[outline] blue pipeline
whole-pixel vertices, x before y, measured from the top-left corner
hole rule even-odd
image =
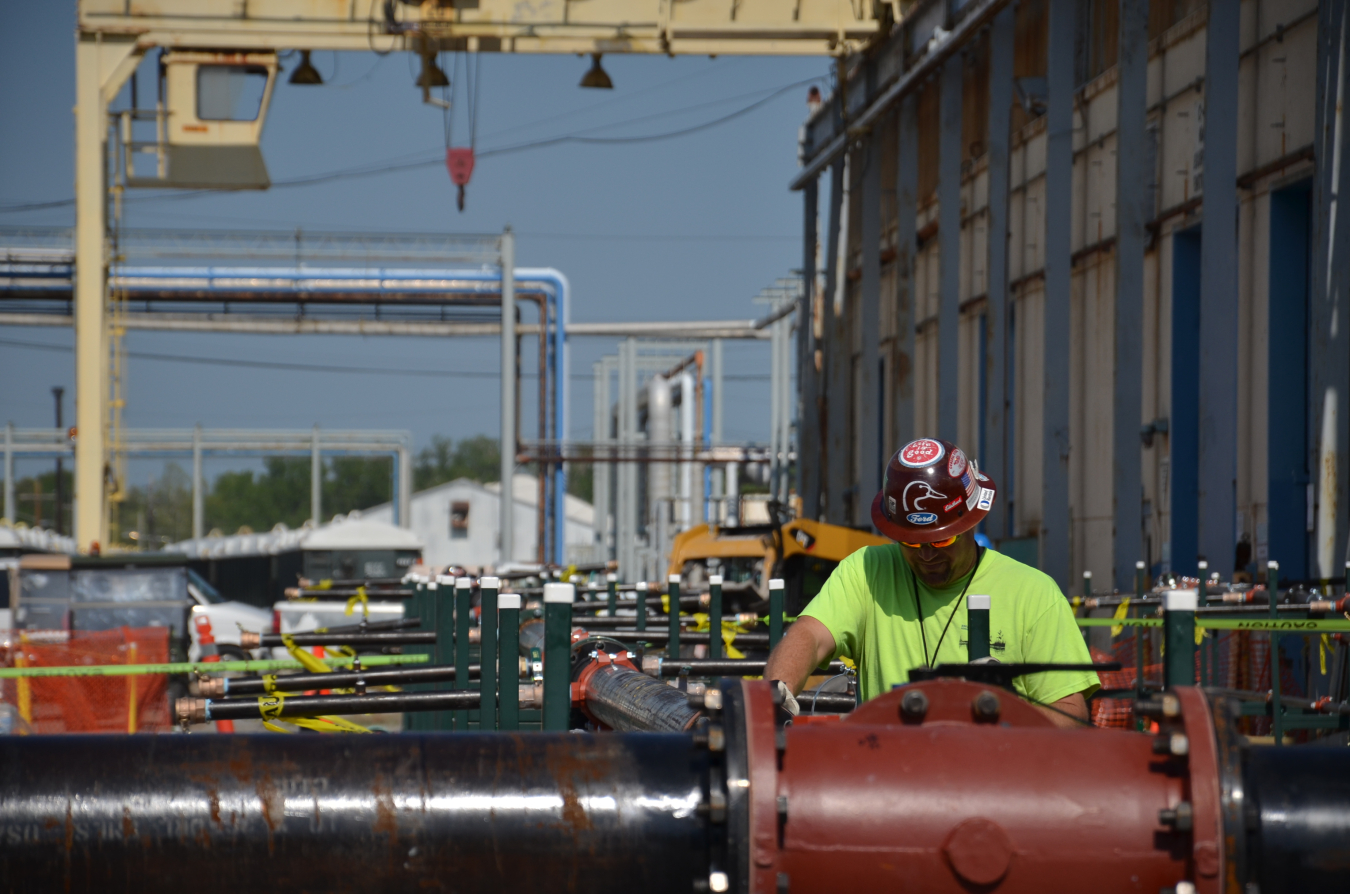
[[[118,288],[133,294],[137,291],[171,287],[231,291],[246,287],[251,290],[293,294],[320,295],[327,291],[349,292],[355,287],[377,292],[396,290],[403,293],[422,290],[430,294],[501,295],[501,269],[493,267],[464,269],[426,268],[215,267],[122,267],[114,268]],[[518,268],[514,271],[517,293],[544,293],[548,314],[553,324],[548,345],[548,367],[554,383],[553,439],[561,444],[568,430],[569,357],[566,330],[570,317],[570,285],[565,275],[554,268]],[[551,512],[554,530],[554,558],[560,563],[565,556],[566,528],[565,500],[567,481],[566,472],[561,463],[552,477]],[[540,438],[547,440],[550,433],[541,431]]]

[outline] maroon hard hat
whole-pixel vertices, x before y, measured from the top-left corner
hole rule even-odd
[[[887,466],[882,488],[873,501],[872,522],[882,534],[896,541],[923,543],[941,541],[974,528],[988,513],[996,496],[996,484],[979,470],[957,445],[937,439],[921,438],[910,442],[893,456]]]

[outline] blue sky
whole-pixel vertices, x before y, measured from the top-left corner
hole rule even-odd
[[[726,123],[675,139],[615,145],[566,144],[480,159],[461,214],[445,168],[443,114],[421,103],[412,55],[316,52],[313,60],[328,82],[323,88],[278,84],[261,146],[274,181],[390,161],[429,160],[424,167],[309,186],[171,200],[141,190],[126,212],[124,226],[368,231],[495,232],[510,223],[518,233],[518,265],[557,267],[571,279],[573,321],[748,318],[762,311],[750,300],[760,288],[800,266],[801,196],[786,189],[796,166],[796,133],[806,111],[804,80],[828,73],[824,58],[605,57],[614,91],[583,90],[576,86],[590,61],[573,56],[483,56],[478,104],[477,151],[583,131],[599,136],[651,135],[712,121],[784,89],[781,95]],[[126,424],[137,427],[190,426],[285,428],[330,427],[411,429],[420,447],[435,433],[458,438],[498,429],[496,386],[483,381],[264,370],[131,359]],[[9,4],[0,15],[0,119],[8,123],[0,144],[0,206],[70,198],[73,190],[74,4]],[[480,369],[496,367],[497,340],[137,333],[127,336],[131,352],[416,369]],[[0,326],[0,423],[51,425],[53,384],[73,390],[73,355],[15,344],[71,345],[70,331]],[[766,440],[768,381],[744,380],[727,383],[726,436],[731,439]],[[590,386],[591,361],[616,349],[612,340],[574,340],[571,437],[590,437]],[[728,345],[728,372],[767,372],[766,344]],[[0,226],[71,224],[72,209],[0,213]],[[455,125],[455,143],[468,139],[462,117]],[[211,473],[239,463],[217,459]]]

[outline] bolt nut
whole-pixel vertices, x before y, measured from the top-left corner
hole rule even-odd
[[[725,872],[715,871],[710,873],[708,883],[709,890],[717,894],[725,894],[729,889],[729,877]]]
[[[921,723],[929,710],[929,698],[924,691],[917,689],[909,689],[902,698],[900,704],[900,716],[903,721],[911,723]]]
[[[1155,754],[1177,756],[1187,756],[1189,749],[1189,741],[1187,736],[1180,732],[1173,732],[1169,734],[1160,735],[1153,740],[1153,750]]]
[[[1177,831],[1191,831],[1193,824],[1193,811],[1192,806],[1189,802],[1183,801],[1177,804],[1175,808],[1165,808],[1160,810],[1158,816],[1160,824],[1170,827]]]
[[[1135,713],[1140,716],[1152,718],[1174,718],[1181,715],[1180,702],[1176,695],[1172,693],[1164,693],[1157,697],[1137,700],[1135,707]]]
[[[722,694],[721,689],[708,689],[703,694],[703,700],[704,706],[707,710],[714,711],[721,710],[723,705]]]
[[[977,723],[991,723],[998,721],[1001,711],[1001,705],[997,695],[987,690],[980,693],[972,700],[971,707],[974,718]]]

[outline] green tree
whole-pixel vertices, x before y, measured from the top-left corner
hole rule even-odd
[[[496,481],[500,478],[500,453],[498,440],[480,435],[454,442],[448,437],[437,435],[432,438],[432,444],[419,452],[414,467],[414,490],[419,491],[460,478],[468,478],[479,482]]]
[[[329,518],[338,513],[344,513],[377,505],[391,501],[393,492],[393,458],[388,456],[340,456],[325,463],[322,506],[325,518]]]
[[[158,477],[151,476],[144,485],[132,485],[126,488],[123,499],[113,505],[112,539],[147,550],[155,550],[166,544],[189,538],[192,533],[192,499],[191,480],[189,475],[178,463],[168,462]]]
[[[14,486],[15,503],[13,507],[14,521],[55,531],[55,493],[56,473],[53,469],[38,475],[16,478]],[[62,476],[64,487],[61,510],[62,524],[61,531],[70,534],[72,521],[71,509],[74,490],[71,462],[67,460]]]
[[[290,527],[298,527],[309,518],[310,502],[310,459],[302,457],[266,457],[262,473],[245,470],[221,473],[215,480],[205,504],[206,526],[231,535],[244,526],[256,532],[269,530],[279,521]]]

